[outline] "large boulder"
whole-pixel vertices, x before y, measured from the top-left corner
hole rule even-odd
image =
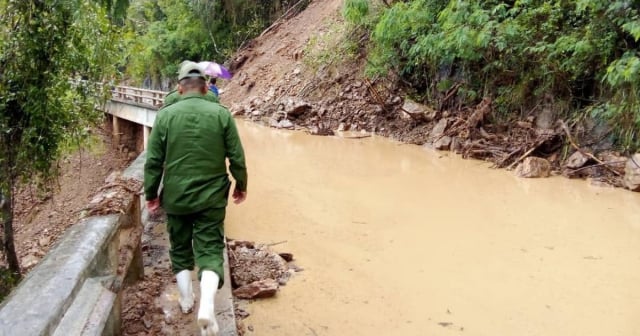
[[[568,158],[565,164],[566,168],[576,169],[581,167],[585,165],[589,159],[589,157],[581,152],[582,151],[576,151]]]
[[[623,181],[625,187],[633,191],[640,191],[640,153],[636,153],[628,159],[625,168],[625,173]]]
[[[441,118],[431,131],[430,133],[430,137],[435,140],[443,136],[449,122],[449,120],[445,118]]]
[[[430,121],[434,119],[438,112],[434,110],[425,105],[423,105],[409,99],[405,99],[404,103],[402,107],[402,112],[403,110],[405,116],[407,116],[412,119],[419,121]]]
[[[528,157],[520,164],[519,164],[515,171],[516,175],[525,178],[529,178],[550,177],[551,167],[550,163],[546,159],[537,157]]]
[[[450,146],[452,142],[452,138],[448,136],[442,136],[433,143],[433,147],[438,150],[446,150],[450,149]]]

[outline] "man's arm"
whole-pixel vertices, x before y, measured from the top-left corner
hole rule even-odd
[[[147,146],[146,160],[144,168],[144,185],[145,199],[148,201],[158,199],[158,190],[160,185],[163,172],[163,165],[165,160],[166,142],[166,127],[160,114],[159,114],[156,119],[153,127],[148,139]]]
[[[227,128],[225,131],[225,140],[226,156],[229,160],[230,164],[229,169],[236,182],[235,190],[241,192],[246,192],[247,188],[247,173],[244,152],[237,129],[234,118],[229,114],[228,116],[229,120]]]

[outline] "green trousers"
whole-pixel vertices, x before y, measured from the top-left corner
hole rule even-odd
[[[167,228],[171,244],[170,255],[173,273],[176,274],[183,270],[193,270],[196,264],[198,268],[198,279],[200,279],[203,270],[215,271],[219,278],[219,288],[223,286],[224,272],[223,266],[224,230],[225,208],[210,208],[197,213],[185,215],[176,215],[168,214]]]

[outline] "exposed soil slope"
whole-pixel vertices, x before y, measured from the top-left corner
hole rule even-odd
[[[129,161],[128,156],[115,149],[111,145],[111,138],[102,130],[96,130],[95,143],[67,156],[59,162],[60,170],[60,175],[57,185],[52,191],[43,194],[39,193],[35,187],[25,186],[19,191],[16,201],[16,215],[14,226],[17,251],[23,272],[25,273],[35,266],[64,233],[66,229],[77,221],[81,212],[88,204],[91,198],[104,183],[106,178],[114,171],[119,171],[125,168]]]

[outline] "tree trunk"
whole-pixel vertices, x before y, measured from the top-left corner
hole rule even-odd
[[[1,213],[3,221],[4,235],[4,250],[9,268],[12,272],[18,275],[20,274],[20,267],[15,248],[13,226],[13,187],[10,185],[5,195],[0,195]]]

